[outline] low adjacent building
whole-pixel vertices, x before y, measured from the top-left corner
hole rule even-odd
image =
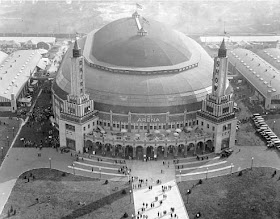
[[[28,90],[28,86],[32,75],[35,71],[38,63],[41,58],[41,56],[37,51],[33,50],[19,50],[8,56],[1,62],[0,69],[0,111],[9,111],[16,112],[18,103],[17,105],[18,100],[24,97]]]
[[[243,78],[244,78],[250,88],[255,91],[255,97],[262,103],[264,108],[268,110],[271,109],[280,109],[280,74],[279,70],[259,56],[251,51],[244,49],[235,49],[229,53],[229,71],[239,74]]]

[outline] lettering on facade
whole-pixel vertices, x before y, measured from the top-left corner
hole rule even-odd
[[[160,122],[159,118],[153,118],[152,116],[148,116],[145,118],[146,117],[142,118],[138,118],[137,123],[147,123],[145,122],[149,123],[153,123]]]
[[[166,121],[166,115],[146,115],[132,114],[131,117],[131,122],[134,123],[165,123]]]

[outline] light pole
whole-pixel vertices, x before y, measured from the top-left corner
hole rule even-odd
[[[207,166],[206,173],[206,181],[208,177],[208,168]]]
[[[251,170],[253,166],[254,157],[252,157],[251,162]]]
[[[130,204],[131,202],[131,198],[132,192],[133,191],[129,190],[130,196]]]
[[[182,181],[181,174],[181,170],[179,171],[180,173],[180,183]]]
[[[7,142],[9,148],[9,136],[7,136]]]
[[[50,168],[51,170],[51,158],[49,158],[49,162]]]
[[[101,178],[101,167],[99,167],[100,175],[100,180]]]
[[[13,134],[13,138],[14,136],[15,127],[12,127]]]
[[[187,191],[187,204],[189,201],[189,195],[191,194],[191,190],[189,188]]]
[[[1,148],[1,157],[3,160],[4,155],[4,151],[3,153],[4,148],[2,146]]]
[[[74,166],[75,166],[73,162],[72,166],[73,168],[73,173],[75,176],[75,170]]]
[[[277,121],[273,121],[273,130],[274,132],[275,122]]]
[[[233,172],[233,167],[234,167],[232,162],[231,165],[231,175]]]

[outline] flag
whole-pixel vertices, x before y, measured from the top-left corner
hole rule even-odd
[[[149,24],[149,21],[143,17],[142,18],[143,22],[147,24]]]
[[[143,8],[140,4],[136,3],[136,7],[137,9],[141,9],[142,11]]]
[[[230,38],[230,34],[224,30],[224,35],[229,38]]]

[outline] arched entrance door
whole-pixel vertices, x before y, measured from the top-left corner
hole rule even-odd
[[[203,144],[205,144],[201,141],[200,141],[197,143],[196,154],[203,154]]]
[[[115,146],[115,156],[118,157],[122,158],[122,146],[118,144]]]
[[[157,149],[157,158],[159,159],[163,159],[164,157],[164,149],[165,151],[164,146],[158,146]]]
[[[125,148],[125,158],[128,159],[133,157],[133,147],[131,145],[127,145]]]
[[[189,143],[189,146],[188,144],[187,149],[190,153],[189,154],[193,155],[194,153],[194,148],[195,150],[194,146],[195,147],[194,143]]]
[[[178,146],[178,152],[177,157],[184,157],[184,146],[185,145],[181,144]]]
[[[205,146],[205,151],[206,153],[210,153],[214,152],[214,148],[212,140],[207,140]]]
[[[149,156],[151,160],[152,159],[154,158],[154,148],[152,146],[148,146],[147,149],[147,157],[149,160]]]
[[[143,147],[141,146],[137,146],[136,149],[136,158],[140,160],[144,159],[143,158]]]
[[[175,146],[171,145],[169,145],[167,149],[167,153],[168,151],[167,156],[167,157],[173,159],[174,157],[175,150]]]
[[[85,142],[85,151],[84,152],[92,154],[92,152],[94,149],[94,145],[92,141],[88,140]]]
[[[102,143],[100,142],[96,142],[94,147],[95,149],[95,153],[98,155],[102,155]]]

